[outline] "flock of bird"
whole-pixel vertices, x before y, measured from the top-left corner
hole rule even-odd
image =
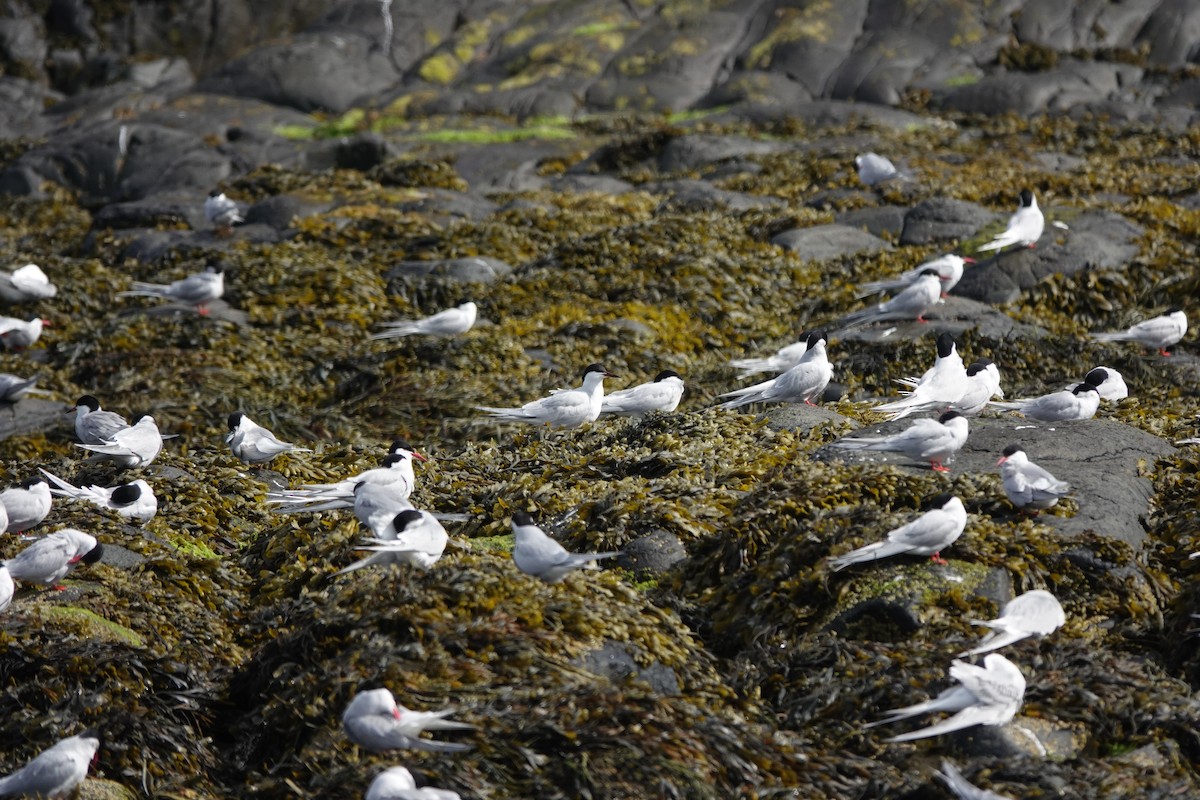
[[[1092,368],[1077,385],[1036,397],[1005,401],[996,364],[983,357],[966,367],[950,334],[938,335],[936,361],[923,375],[903,380],[905,395],[872,408],[892,420],[927,413],[898,434],[844,437],[831,446],[841,450],[894,451],[943,471],[968,439],[969,419],[988,409],[1015,410],[1036,421],[1091,419],[1101,401],[1125,398],[1128,390],[1119,372],[1109,367]],[[406,441],[396,440],[377,468],[331,482],[270,491],[266,501],[279,515],[351,510],[367,534],[357,549],[366,555],[337,573],[393,564],[429,570],[441,557],[450,539],[441,521],[455,518],[415,508],[410,501],[415,482],[414,461],[425,459]],[[891,711],[868,728],[934,712],[953,712],[941,722],[887,740],[900,743],[978,725],[1003,725],[1015,717],[1023,700],[1026,678],[1012,662],[994,651],[1027,637],[1048,635],[1066,622],[1062,606],[1049,592],[1034,589],[1010,601],[996,620],[975,622],[992,630],[986,639],[951,662],[948,675],[958,683],[931,700]],[[665,369],[651,381],[605,395],[603,379],[615,377],[598,363],[582,371],[581,384],[513,407],[477,406],[490,420],[574,429],[607,414],[626,416],[674,412],[685,390],[682,376]],[[719,409],[732,410],[758,403],[819,403],[832,377],[826,329],[817,329],[770,355],[730,361],[741,379],[768,372],[776,377],[720,394]],[[341,717],[348,740],[373,753],[408,748],[458,753],[471,745],[424,738],[424,731],[472,730],[472,725],[448,719],[451,711],[418,712],[400,706],[387,688],[356,693]],[[82,501],[143,524],[155,516],[158,504],[151,486],[142,478],[119,486],[75,486],[43,469],[41,474],[0,493],[0,528],[23,534],[48,516],[53,495]],[[898,319],[921,321],[959,281],[970,258],[949,253],[887,280],[863,284],[860,296],[892,291],[891,299],[841,318],[837,331]],[[945,494],[927,500],[925,513],[886,533],[883,539],[827,560],[832,571],[903,554],[925,556],[942,565],[941,552],[962,536],[968,517],[961,499]],[[131,424],[86,394],[76,401],[74,426],[79,448],[124,470],[150,465],[162,450],[164,437],[149,414]],[[98,562],[104,546],[89,534],[68,527],[35,539],[23,550],[0,564],[0,611],[12,604],[15,580],[53,587],[77,566]],[[51,796],[69,792],[82,781],[100,746],[100,735],[91,731],[64,739],[0,782],[0,794]],[[549,584],[621,552],[571,553],[545,532],[526,511],[512,516],[514,566]],[[1031,461],[1019,444],[1005,448],[998,461],[1004,493],[1018,510],[1032,513],[1053,507],[1071,488]],[[169,284],[136,283],[117,297],[146,296],[192,306],[202,315],[224,292],[224,272],[213,267]],[[311,451],[282,440],[238,410],[229,415],[226,441],[234,457],[249,465],[265,464],[281,454]],[[383,323],[371,339],[463,335],[476,324],[477,306],[469,301],[426,318]],[[1133,341],[1165,354],[1187,331],[1184,312],[1174,309],[1123,331],[1093,334],[1096,341]],[[1035,245],[1045,223],[1032,192],[1025,190],[1007,227],[978,250]],[[397,765],[378,774],[366,792],[367,800],[459,797],[455,792],[417,787],[409,770]],[[0,295],[13,302],[52,298],[58,291],[38,266],[29,264],[0,277]],[[0,318],[0,340],[11,349],[35,343],[46,321]],[[236,203],[215,191],[205,202],[206,218],[221,230],[244,222]],[[857,159],[860,177],[867,184],[906,179],[888,160],[870,152]],[[34,380],[0,374],[0,391],[9,403],[35,390]],[[978,792],[947,761],[940,775],[956,793]],[[981,666],[959,660],[986,653]]]

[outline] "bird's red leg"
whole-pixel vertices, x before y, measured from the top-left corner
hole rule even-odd
[[[940,551],[934,553],[931,557],[931,561],[935,563],[941,565],[945,565],[949,563],[940,557]]]

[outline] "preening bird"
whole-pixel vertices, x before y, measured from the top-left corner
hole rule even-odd
[[[381,752],[394,749],[419,749],[446,753],[470,750],[470,745],[421,738],[420,734],[425,731],[474,729],[473,725],[445,719],[455,711],[420,712],[411,710],[397,704],[390,690],[382,688],[359,692],[347,707],[342,717],[344,729],[350,741],[372,752]]]
[[[285,452],[312,452],[307,448],[303,448],[291,443],[280,441],[270,430],[258,425],[242,412],[232,412],[227,419],[229,431],[224,440],[229,444],[232,452],[238,459],[247,464],[266,463]]]
[[[476,321],[477,309],[475,302],[466,302],[456,307],[445,310],[421,319],[396,321],[379,323],[385,330],[373,334],[368,338],[375,340],[416,335],[451,336],[463,334],[470,330]]]
[[[239,210],[237,203],[218,190],[213,190],[205,200],[204,208],[206,220],[219,229],[223,229],[227,231],[233,227],[245,221]]]
[[[0,272],[0,294],[9,302],[15,303],[54,298],[57,293],[57,288],[38,265],[29,263],[9,273]]]
[[[149,465],[162,450],[162,436],[153,417],[145,414],[135,425],[119,430],[101,444],[79,444],[75,446],[97,453],[92,459],[108,459],[125,468],[132,468]]]

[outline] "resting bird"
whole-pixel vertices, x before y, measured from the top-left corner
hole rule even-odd
[[[1081,420],[1093,418],[1099,406],[1100,399],[1097,387],[1085,381],[1072,390],[1064,390],[1032,398],[1024,398],[1006,402],[991,401],[989,405],[1003,409],[1018,411],[1028,418],[1046,422]]]
[[[36,318],[27,321],[9,317],[0,317],[0,340],[7,349],[21,349],[32,346],[40,337],[44,327],[50,324],[46,319]]]
[[[985,659],[982,667],[957,660],[953,661],[949,671],[950,676],[960,682],[958,686],[945,690],[932,700],[887,712],[886,718],[865,727],[891,723],[921,714],[942,711],[957,712],[952,716],[926,728],[890,738],[885,741],[896,743],[930,737],[978,725],[996,726],[1005,724],[1013,718],[1022,705],[1025,688],[1025,680],[1019,669],[1002,655],[991,653]]]
[[[956,401],[950,404],[949,408],[967,416],[976,416],[985,408],[992,397],[1005,397],[1000,384],[998,367],[987,358],[974,361],[966,370],[967,384],[962,396]]]
[[[76,403],[75,410],[76,414],[74,426],[77,437],[82,444],[103,444],[110,440],[114,434],[131,426],[125,418],[114,412],[102,410],[99,401],[91,395],[80,396]]]
[[[4,563],[0,561],[0,612],[6,611],[11,604],[15,590],[15,586],[12,577]]]
[[[134,425],[118,431],[101,444],[81,444],[75,445],[98,454],[90,459],[111,460],[119,466],[126,468],[132,468],[149,465],[162,450],[162,437],[153,416],[145,415]]]
[[[979,247],[980,251],[998,250],[1014,244],[1033,247],[1044,231],[1044,217],[1032,192],[1028,189],[1023,189],[1020,194],[1020,207],[1011,217],[1005,230],[996,236],[989,242]]]
[[[925,270],[932,269],[937,273],[941,284],[941,294],[943,298],[959,282],[963,274],[965,264],[975,263],[975,259],[948,254],[928,262],[923,263],[892,279],[867,282],[859,286],[859,297],[885,292],[901,291],[921,277]]]
[[[947,563],[940,557],[940,551],[958,539],[964,530],[967,518],[965,508],[960,499],[949,494],[941,494],[927,501],[924,505],[930,509],[914,520],[888,532],[886,540],[829,559],[828,564],[832,570],[837,571],[853,564],[877,560],[900,554],[930,555],[933,562],[941,564]]]
[[[841,327],[846,329],[888,320],[915,320],[922,323],[927,322],[924,315],[937,305],[941,296],[941,278],[935,269],[923,269],[917,278],[891,299],[871,307],[847,314],[840,322]]]
[[[1118,401],[1128,397],[1128,388],[1121,374],[1111,367],[1101,366],[1093,369],[1085,375],[1084,382],[1095,386],[1101,400]],[[1066,388],[1072,391],[1081,384],[1072,384]]]
[[[1179,342],[1187,332],[1188,326],[1186,314],[1178,307],[1169,309],[1167,313],[1144,321],[1134,325],[1124,331],[1095,333],[1091,335],[1093,340],[1102,342],[1119,341],[1134,341],[1146,347],[1156,349],[1163,356],[1171,356],[1166,348]]]
[[[664,370],[657,374],[653,381],[641,384],[605,395],[602,401],[601,414],[613,414],[623,416],[639,416],[654,411],[669,413],[676,409],[681,399],[685,387],[682,377],[673,370]]]
[[[280,505],[274,511],[279,514],[308,513],[355,507],[356,488],[363,483],[397,483],[391,490],[406,501],[415,486],[415,477],[412,459],[426,461],[425,457],[418,453],[405,440],[396,440],[392,444],[388,455],[383,460],[380,466],[336,482],[321,484],[307,484],[295,489],[267,492],[267,503]]]
[[[368,788],[364,800],[460,800],[460,795],[456,792],[428,787],[417,788],[414,778],[407,768],[396,766],[385,770],[376,776]]]
[[[929,461],[934,471],[948,472],[945,462],[950,459],[965,445],[969,431],[967,418],[955,411],[948,411],[936,419],[918,419],[903,431],[890,435],[874,437],[847,437],[833,442],[831,446],[838,449],[884,451],[899,452],[912,459]]]
[[[476,320],[477,308],[475,302],[466,302],[456,307],[442,311],[425,318],[413,320],[403,320],[379,323],[386,330],[370,335],[370,339],[375,340],[417,335],[451,336],[465,333],[471,329]]]
[[[96,485],[77,487],[42,468],[39,469],[56,488],[49,489],[51,493],[57,496],[65,496],[116,512],[120,516],[136,520],[143,524],[147,522],[155,516],[157,509],[157,498],[148,483],[141,479],[122,485],[111,488]]]
[[[7,520],[5,532],[22,533],[41,523],[50,512],[52,505],[52,498],[49,486],[45,479],[39,476],[31,476],[15,487],[11,487],[0,492],[0,504],[5,509]]]
[[[1065,613],[1059,601],[1050,592],[1043,590],[1031,590],[1011,600],[1005,605],[999,618],[990,621],[972,620],[973,624],[985,626],[992,629],[979,645],[960,654],[960,657],[980,654],[998,649],[1031,636],[1045,637],[1066,623]]]
[[[224,440],[229,444],[232,452],[238,459],[247,464],[267,463],[282,453],[293,452],[311,452],[311,450],[280,440],[269,430],[258,425],[242,412],[232,412],[227,419],[229,431]]]
[[[204,204],[205,216],[208,221],[219,229],[227,231],[233,227],[244,222],[244,219],[240,213],[237,203],[218,190],[213,190],[206,199]]]
[[[1067,496],[1071,490],[1069,483],[1057,479],[1045,469],[1029,460],[1022,448],[1018,445],[1014,444],[1006,447],[997,462],[1001,469],[1002,483],[1005,494],[1019,511],[1031,510],[1035,512],[1052,507],[1063,497]]]
[[[46,392],[35,388],[37,377],[27,379],[8,373],[0,373],[0,402],[15,403],[23,399],[30,393],[45,394]]]
[[[469,750],[470,745],[420,738],[421,732],[428,730],[473,730],[473,725],[445,719],[453,710],[430,712],[413,711],[398,705],[388,688],[358,692],[347,707],[342,717],[345,732],[352,742],[372,752],[381,752],[394,749],[420,749],[445,753]]]
[[[582,374],[582,385],[579,389],[553,391],[550,395],[515,408],[495,407],[476,407],[500,421],[545,424],[561,428],[577,427],[596,420],[601,412],[603,397],[603,378],[608,377],[618,377],[607,372],[598,362],[585,368]]]
[[[770,380],[722,394],[719,398],[732,397],[718,407],[725,409],[733,409],[757,402],[785,402],[815,405],[813,400],[822,396],[832,376],[832,368],[828,360],[826,350],[826,335],[824,331],[815,331],[809,335],[806,351],[796,365]]]
[[[116,297],[144,296],[171,300],[190,305],[196,306],[198,313],[205,315],[209,314],[208,304],[222,297],[224,292],[224,271],[210,265],[204,272],[193,274],[169,284],[158,284],[134,281],[131,290],[119,292]]]
[[[895,179],[902,179],[906,176],[895,168],[893,163],[885,157],[872,152],[868,152],[855,157],[855,163],[859,179],[866,185],[873,187],[881,183]]]
[[[89,768],[95,758],[100,745],[99,734],[93,731],[86,731],[80,734],[61,740],[37,756],[17,771],[0,779],[0,796],[16,795],[34,797],[66,797],[85,780]]]
[[[0,272],[0,293],[7,301],[15,303],[54,298],[57,293],[57,288],[38,265],[29,263],[9,273]]]
[[[513,561],[520,570],[547,583],[556,583],[562,580],[572,571],[593,566],[595,561],[621,555],[621,551],[586,553],[571,553],[544,532],[527,512],[518,512],[513,515],[511,524],[514,535]]]

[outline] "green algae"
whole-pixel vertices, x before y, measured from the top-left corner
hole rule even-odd
[[[70,606],[42,605],[36,612],[43,622],[61,630],[70,632],[75,635],[125,643],[133,648],[141,648],[145,646],[143,638],[133,630],[103,617],[88,609]]]

